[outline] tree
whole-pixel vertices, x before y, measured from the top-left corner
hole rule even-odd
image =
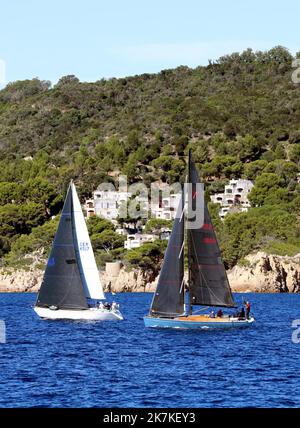
[[[243,175],[246,179],[250,180],[254,180],[258,177],[257,176],[261,175],[264,170],[268,164],[269,163],[265,160],[260,159],[255,161],[248,163],[244,165],[244,171]]]
[[[139,134],[138,130],[134,129],[130,131],[125,142],[125,149],[127,154],[131,153],[131,152],[136,150],[139,146],[140,145]]]
[[[24,186],[24,192],[28,201],[32,201],[36,203],[40,203],[43,204],[46,216],[56,215],[61,209],[63,205],[63,200],[62,196],[57,194],[57,190],[55,189],[54,185],[50,184],[47,180],[40,178],[34,178],[36,179],[31,179],[26,182],[26,186]]]
[[[114,249],[121,247],[123,247],[125,239],[126,239],[124,236],[117,233],[112,230],[108,229],[109,230],[104,230],[100,233],[96,233],[91,236],[91,241],[94,249],[103,249],[107,252]]]
[[[142,270],[147,281],[150,282],[158,275],[163,258],[164,253],[166,246],[166,241],[155,240],[157,241],[144,243],[141,247],[134,249],[130,250],[125,254],[124,259],[127,264],[132,267],[138,267]]]
[[[30,202],[22,205],[8,204],[0,207],[0,236],[12,238],[15,236],[22,234],[29,234],[33,228],[38,226],[44,223],[45,219],[45,214],[43,205],[34,203],[35,202]]]
[[[79,79],[74,75],[67,75],[62,77],[61,77],[58,82],[55,86],[55,88],[61,87],[67,85],[76,85],[80,83]]]
[[[94,235],[99,234],[106,230],[114,231],[115,227],[113,223],[106,219],[96,216],[92,216],[87,220],[87,224],[88,230],[90,236]]]
[[[193,158],[197,164],[198,163],[203,164],[209,160],[210,156],[209,149],[209,145],[207,141],[203,140],[200,140],[195,143],[190,143],[187,148],[193,150]]]
[[[274,190],[268,194],[264,200],[265,205],[279,206],[287,203],[291,200],[290,195],[288,189],[283,188],[279,188],[275,190]]]
[[[39,250],[43,250],[45,257],[49,254],[50,250],[58,225],[59,220],[59,216],[57,216],[52,220],[48,221],[42,225],[32,228],[30,235],[21,235],[13,242],[9,256],[6,259],[10,264],[18,262],[21,259],[26,255]]]
[[[184,151],[188,144],[188,136],[184,135],[179,136],[181,137],[176,138],[174,144],[175,144],[175,148],[178,155],[183,155],[184,153]]]
[[[161,233],[162,229],[168,229],[172,228],[172,221],[170,220],[161,219],[157,218],[152,218],[147,221],[144,231],[147,233],[152,233],[158,235]]]
[[[292,161],[299,165],[300,163],[300,144],[295,144],[291,146],[289,156],[291,161]]]
[[[297,180],[297,173],[298,175],[300,169],[297,164],[294,163],[294,162],[282,160],[273,160],[275,161],[271,162],[265,167],[264,172],[269,173],[274,173],[283,180],[286,185],[292,180]]]
[[[213,160],[209,163],[205,163],[201,169],[204,177],[213,176],[220,178],[222,177],[231,178],[239,177],[241,174],[244,165],[233,156],[226,155],[224,156],[215,156]]]
[[[24,190],[23,186],[17,183],[7,182],[3,182],[1,183],[0,184],[0,205],[3,205],[11,203],[20,203],[25,200],[25,196],[23,190]]]
[[[273,192],[284,186],[284,181],[274,173],[264,173],[255,179],[255,184],[248,196],[249,201],[251,202],[252,206],[262,206],[265,202],[266,198]]]
[[[260,156],[262,152],[263,144],[262,142],[256,139],[251,135],[248,134],[244,137],[239,137],[237,138],[237,142],[238,156],[240,160],[244,162],[247,161],[252,161],[257,160]]]

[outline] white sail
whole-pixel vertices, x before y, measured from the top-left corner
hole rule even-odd
[[[86,298],[99,299],[105,299],[102,286],[100,281],[98,269],[95,260],[94,254],[90,240],[86,224],[74,183],[72,183],[73,208],[74,216],[76,238],[78,247],[78,252],[80,259],[80,265],[85,294]]]

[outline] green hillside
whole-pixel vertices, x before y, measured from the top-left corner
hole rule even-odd
[[[293,58],[285,48],[277,47],[269,51],[255,53],[250,50],[223,57],[205,67],[190,68],[184,67],[152,74],[116,79],[103,80],[93,83],[82,83],[74,76],[63,77],[52,89],[50,83],[36,79],[11,83],[0,92],[0,257],[4,266],[22,261],[25,254],[41,247],[48,248],[55,229],[51,216],[59,213],[70,177],[75,180],[82,198],[88,196],[101,182],[114,180],[109,173],[115,170],[127,174],[131,182],[143,180],[148,185],[158,179],[171,183],[184,179],[186,165],[185,158],[188,148],[192,148],[200,172],[207,185],[207,193],[220,191],[229,179],[241,177],[256,181],[250,197],[253,208],[246,213],[228,215],[223,225],[217,215],[217,206],[210,206],[227,266],[232,266],[252,251],[262,248],[271,253],[292,255],[300,251],[300,189],[299,178],[300,166],[300,86],[291,80]],[[122,251],[122,242],[118,241],[112,228],[96,224],[93,242],[100,260],[120,257],[129,260],[148,257],[145,248],[132,257]],[[110,251],[103,254],[103,241]]]

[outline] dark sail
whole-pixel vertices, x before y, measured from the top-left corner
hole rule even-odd
[[[225,268],[221,258],[220,250],[206,203],[203,197],[204,207],[204,221],[200,228],[193,229],[189,228],[188,233],[189,259],[189,279],[190,305],[203,305],[214,306],[235,307],[235,305],[231,292]],[[191,213],[191,206],[195,212],[196,199],[199,195],[196,190],[196,183],[200,182],[197,170],[191,157],[189,160],[189,183],[192,183],[192,198],[189,198],[189,213]]]
[[[70,185],[66,198],[60,220],[46,268],[44,276],[37,300],[36,305],[42,307],[56,306],[60,309],[87,309],[88,305],[85,296],[76,257],[74,246],[74,231],[73,210],[72,191]]]
[[[154,316],[167,317],[175,317],[184,313],[184,286],[183,282],[184,276],[184,216],[183,210],[184,204],[184,196],[182,192],[181,198],[176,215],[165,255],[164,262],[160,274],[157,287],[150,310],[150,314]]]

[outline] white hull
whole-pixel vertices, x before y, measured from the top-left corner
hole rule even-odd
[[[59,319],[82,320],[89,320],[110,321],[114,321],[123,320],[122,314],[117,310],[110,310],[95,308],[91,308],[84,310],[67,310],[61,309],[53,310],[48,308],[44,308],[35,306],[34,310],[39,317],[47,319]]]

